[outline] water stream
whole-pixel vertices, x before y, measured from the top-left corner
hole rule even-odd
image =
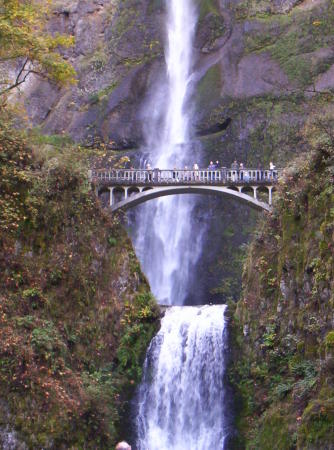
[[[224,380],[226,345],[226,324],[224,316],[225,306],[216,305],[200,307],[173,307],[168,310],[162,322],[161,330],[151,342],[144,368],[144,378],[139,391],[139,409],[137,421],[138,436],[137,449],[142,450],[184,450],[185,448],[193,450],[223,449],[228,430],[226,414]]]
[[[209,306],[195,307],[183,306],[186,299],[190,281],[202,249],[201,241],[205,228],[196,226],[193,220],[193,210],[196,203],[193,196],[175,196],[160,199],[141,206],[137,215],[136,232],[133,236],[136,250],[153,292],[160,303],[167,305],[181,305],[170,307],[162,321],[161,330],[153,340],[148,351],[144,369],[143,380],[138,393],[136,428],[137,432],[136,449],[141,450],[182,450],[186,448],[193,450],[223,449],[227,433],[226,394],[224,386],[225,356],[226,351],[225,306]],[[192,51],[197,18],[194,0],[166,0],[167,18],[166,73],[150,99],[145,125],[148,154],[151,166],[163,169],[195,164],[190,136],[193,55]]]

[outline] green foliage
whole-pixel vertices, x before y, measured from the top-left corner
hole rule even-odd
[[[156,328],[156,321],[159,315],[159,311],[153,297],[149,294],[140,294],[135,299],[133,305],[126,304],[126,313],[122,320],[124,328],[123,333],[117,353],[120,369],[122,373],[126,374],[127,378],[132,380],[132,383],[140,380],[142,372],[143,354],[143,349],[147,348],[148,344],[152,338]]]
[[[56,329],[53,324],[49,321],[45,321],[43,324],[43,328],[36,328],[32,330],[31,337],[31,343],[34,349],[39,356],[44,358],[47,360],[54,357],[56,354],[59,355],[63,354],[65,350],[65,347]]]
[[[263,341],[261,345],[264,348],[273,348],[275,341],[276,338],[275,327],[274,325],[268,325],[267,328],[266,333],[264,333],[263,337]]]
[[[45,303],[45,299],[42,292],[39,288],[35,287],[31,288],[29,288],[24,290],[22,293],[23,300],[24,299],[28,300],[31,305],[33,309],[37,309],[39,307],[43,306]]]
[[[209,69],[199,83],[196,92],[197,99],[196,100],[196,104],[199,111],[200,111],[204,104],[207,109],[209,109],[217,105],[217,99],[219,99],[220,93],[221,69],[219,64],[216,64]]]
[[[327,2],[326,9],[326,14],[322,8],[315,8],[309,11],[296,11],[289,14],[257,16],[257,20],[262,24],[260,31],[256,29],[247,36],[246,41],[248,51],[269,51],[273,58],[277,61],[288,76],[293,81],[297,81],[301,87],[309,86],[318,74],[325,72],[333,62],[333,58],[329,53],[327,57],[318,58],[311,54],[321,48],[327,48],[331,47],[333,40],[332,32],[334,21],[334,10],[332,2]]]
[[[199,12],[199,20],[203,19],[206,16],[211,13],[219,15],[219,8],[217,0],[196,0],[198,4]]]
[[[139,378],[141,366],[149,342],[158,325],[159,314],[139,267],[130,243],[117,218],[104,212],[95,198],[87,178],[89,152],[75,145],[65,136],[43,137],[36,128],[32,133],[17,131],[8,112],[0,111],[0,215],[0,384],[1,398],[6,400],[10,413],[6,420],[11,428],[17,429],[29,448],[47,448],[50,442],[56,448],[113,448],[120,430],[125,403]],[[125,290],[119,288],[119,279],[126,277],[127,281]],[[137,353],[132,354],[132,343]],[[133,275],[135,263],[137,274]]]
[[[113,236],[109,236],[108,239],[108,243],[110,247],[115,247],[117,244],[117,239]]]
[[[286,383],[288,384],[282,383],[280,383],[275,387],[274,394],[276,396],[281,400],[285,398],[291,391],[293,387],[292,384]]]
[[[258,431],[258,435],[255,441],[255,445],[249,448],[265,450],[271,450],[275,447],[275,450],[291,450],[296,447],[294,441],[289,431],[290,422],[292,418],[288,416],[284,410],[275,410],[269,411],[263,418]]]
[[[331,332],[328,332],[325,338],[325,344],[327,349],[333,349],[334,347],[334,331],[329,331]]]
[[[8,62],[15,61],[21,65],[14,79],[8,73],[3,75],[1,82],[4,87],[0,93],[3,94],[25,82],[28,76],[32,73],[45,77],[60,84],[71,83],[75,83],[75,72],[73,68],[56,50],[60,47],[68,47],[72,46],[74,42],[73,37],[57,34],[52,36],[45,31],[48,10],[48,6],[44,5],[34,0],[6,0],[2,5],[0,13],[0,38],[1,42],[0,57],[1,62]]]
[[[315,448],[326,448],[328,444],[333,442],[334,438],[334,399],[332,398],[323,401],[319,400],[312,401],[305,410],[302,419],[302,424],[298,431],[298,448],[308,449]]]
[[[308,125],[303,134],[310,152],[291,162],[280,185],[275,209],[271,217],[267,218],[251,246],[244,273],[244,295],[237,308],[235,320],[238,324],[237,368],[250,366],[249,373],[239,371],[233,382],[242,398],[242,407],[238,415],[238,427],[248,449],[295,448],[302,449],[327,448],[333,439],[333,418],[330,401],[325,405],[327,399],[332,397],[333,373],[333,364],[331,348],[333,271],[333,222],[330,211],[333,206],[334,156],[332,133],[333,119],[322,117]],[[247,406],[250,396],[255,406],[250,411]],[[285,431],[277,442],[278,428]],[[239,331],[247,329],[246,339]],[[244,387],[252,387],[251,394]],[[240,344],[243,351],[240,356]]]

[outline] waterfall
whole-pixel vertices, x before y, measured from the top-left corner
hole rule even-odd
[[[161,330],[152,341],[147,356],[144,368],[144,378],[139,391],[139,409],[137,417],[138,450],[184,450],[185,448],[193,450],[223,449],[228,432],[224,383],[226,340],[226,322],[224,315],[226,306],[216,305],[200,307],[173,307],[168,310],[162,321]]]
[[[224,383],[225,359],[227,341],[224,315],[226,307],[221,305],[197,307],[184,305],[193,272],[201,251],[201,244],[204,227],[196,226],[193,219],[194,196],[175,196],[160,199],[140,207],[136,219],[134,240],[137,253],[150,283],[153,292],[160,303],[179,306],[173,306],[167,310],[159,332],[150,344],[143,371],[143,379],[138,391],[136,422],[137,439],[136,448],[140,450],[194,450],[223,449],[229,434],[228,408]],[[191,106],[192,50],[197,17],[193,0],[166,0],[167,10],[166,75],[154,87],[154,93],[146,107],[144,126],[148,152],[151,165],[159,169],[181,168],[192,165],[196,162],[193,148],[190,137]]]
[[[145,106],[144,126],[149,159],[153,167],[164,169],[177,167],[182,169],[186,165],[191,166],[195,163],[190,140],[189,124],[191,116],[190,96],[193,58],[192,51],[196,22],[196,12],[192,0],[167,0],[167,39],[165,52],[166,66],[166,75],[155,88],[149,104]],[[133,237],[136,250],[154,294],[160,303],[183,305],[185,299],[190,277],[201,252],[201,238],[204,231],[203,227],[194,227],[192,214],[195,203],[192,196],[175,196],[160,199],[140,207]]]

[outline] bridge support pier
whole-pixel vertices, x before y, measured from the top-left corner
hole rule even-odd
[[[254,194],[254,199],[257,199],[257,191],[258,187],[256,186],[252,186]]]
[[[128,193],[129,187],[125,187],[123,188],[124,190],[124,199],[127,199],[128,197]]]
[[[237,186],[239,192],[242,193],[242,186]]]
[[[112,206],[113,206],[114,203],[113,192],[115,188],[116,187],[108,187],[109,191],[110,191],[109,198],[109,205]]]
[[[268,186],[269,198],[269,205],[272,206],[272,192],[273,188],[272,186]]]

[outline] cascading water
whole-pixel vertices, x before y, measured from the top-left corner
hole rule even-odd
[[[199,307],[173,307],[168,310],[162,322],[161,330],[151,342],[144,368],[144,377],[139,394],[139,409],[137,421],[138,437],[137,450],[184,450],[185,448],[193,450],[223,449],[225,439],[228,433],[228,426],[226,418],[224,380],[226,344],[226,331],[224,313],[226,307],[218,305]]]
[[[193,450],[223,449],[228,432],[226,393],[224,386],[225,356],[226,351],[225,306],[208,306],[198,307],[174,306],[166,311],[159,334],[152,341],[145,361],[143,380],[138,393],[136,429],[137,429],[137,450],[179,450],[187,448]],[[151,166],[163,169],[190,165],[190,151],[189,126],[191,111],[189,100],[191,92],[192,49],[196,22],[196,12],[192,0],[167,0],[167,41],[166,58],[167,74],[165,83],[161,82],[152,99],[146,118],[147,147],[150,151]],[[201,238],[205,228],[195,229],[192,214],[195,203],[193,196],[174,196],[144,205],[137,217],[135,246],[144,270],[148,277],[153,292],[160,303],[172,305],[183,305],[186,297],[191,273],[201,252]]]
[[[192,59],[192,47],[196,23],[196,12],[191,0],[167,0],[167,38],[166,59],[167,75],[165,83],[161,83],[152,98],[150,106],[146,107],[147,115],[145,119],[146,140],[152,166],[164,169],[177,167],[182,168],[186,165],[192,165],[195,161],[190,161],[191,146],[189,140],[189,122],[192,109],[188,106],[191,89]],[[200,255],[203,227],[195,232],[192,222],[192,212],[195,203],[189,196],[162,198],[143,206],[137,218],[136,233],[134,237],[135,246],[145,272],[149,279],[152,291],[161,303],[183,305],[186,294],[189,277]]]

